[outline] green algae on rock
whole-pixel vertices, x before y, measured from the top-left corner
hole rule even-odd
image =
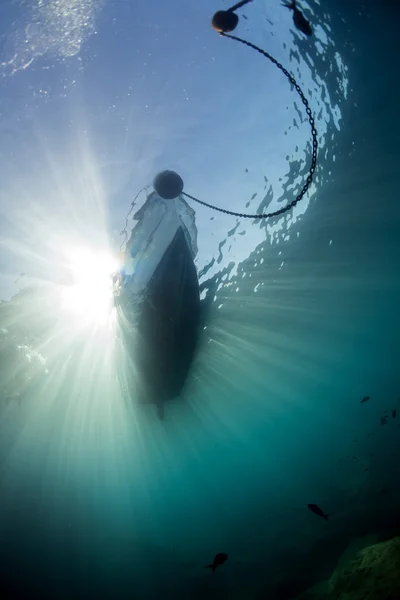
[[[329,587],[333,598],[340,600],[398,600],[400,596],[400,536],[387,541],[368,546],[358,552],[352,560],[334,571],[329,583]]]
[[[318,583],[299,596],[296,600],[400,600],[400,536],[384,542],[370,544],[352,553],[346,550],[329,580]]]

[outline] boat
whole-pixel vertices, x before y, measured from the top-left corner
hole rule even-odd
[[[154,404],[159,418],[164,419],[166,402],[182,396],[190,371],[198,343],[200,319],[200,297],[198,275],[194,261],[197,254],[197,231],[195,221],[195,212],[181,195],[174,198],[163,198],[156,191],[152,191],[134,217],[137,222],[132,231],[126,246],[123,266],[115,281],[116,297],[123,350],[126,358],[125,378],[131,400]]]

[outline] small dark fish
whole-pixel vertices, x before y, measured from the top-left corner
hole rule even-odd
[[[369,399],[370,401],[370,396],[366,396],[362,398],[360,402],[362,404],[368,401]]]
[[[225,563],[228,559],[228,555],[225,553],[220,553],[216,554],[212,563],[212,564],[207,565],[203,568],[211,568],[213,573],[214,571],[215,573],[215,569]]]
[[[381,425],[383,425],[387,424],[388,417],[386,416],[382,416],[380,420]]]
[[[312,29],[309,22],[304,16],[302,12],[298,9],[296,4],[296,0],[292,0],[288,2],[284,1],[283,0],[282,5],[293,11],[293,21],[295,26],[303,33],[308,36],[312,36]]]
[[[329,515],[324,513],[323,511],[318,505],[314,504],[308,504],[308,507],[310,511],[328,521],[328,519]]]
[[[395,407],[392,411],[392,418],[395,419],[397,414],[397,410]]]

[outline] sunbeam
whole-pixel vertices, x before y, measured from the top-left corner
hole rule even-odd
[[[73,315],[78,325],[84,326],[93,325],[103,325],[109,323],[113,303],[111,274],[117,270],[118,264],[116,259],[110,254],[106,252],[96,252],[87,248],[72,248],[67,251],[67,259],[73,280],[72,285],[63,286],[61,294],[62,298],[62,309]]]

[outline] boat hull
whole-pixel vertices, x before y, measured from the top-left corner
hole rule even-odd
[[[182,227],[178,227],[174,236],[154,271],[135,308],[132,307],[132,297],[126,305],[122,294],[121,308],[124,313],[124,322],[130,326],[125,328],[124,344],[134,364],[136,391],[134,396],[139,397],[140,401],[155,404],[159,418],[164,418],[165,403],[180,396],[184,389],[196,351],[199,336],[200,320],[200,297],[197,271],[193,261],[192,251],[188,244],[187,237]],[[132,310],[136,312],[134,333],[132,333]]]

